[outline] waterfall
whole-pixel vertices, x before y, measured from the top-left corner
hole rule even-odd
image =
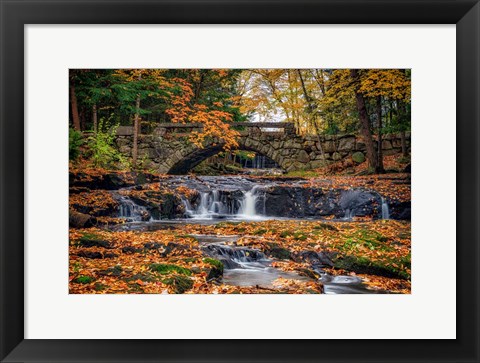
[[[143,206],[137,204],[129,198],[125,196],[119,194],[114,195],[116,200],[117,200],[119,204],[119,208],[118,217],[122,218],[126,218],[135,221],[147,221],[152,219],[148,210]]]
[[[184,205],[187,216],[196,219],[204,219],[223,218],[231,214],[234,209],[235,200],[229,200],[228,196],[217,189],[212,191],[204,192],[199,192],[199,202],[194,209],[191,204],[187,199],[183,198],[182,201]]]
[[[347,220],[352,220],[355,215],[354,211],[349,209],[346,209],[344,219]]]
[[[381,197],[381,202],[382,202],[381,206],[382,214],[382,219],[390,219],[390,216],[388,204],[384,197]]]
[[[257,205],[260,200],[264,202],[262,212],[265,213],[265,194],[261,195],[262,189],[256,185],[250,190],[243,193],[243,197],[240,203],[240,208],[238,214],[242,216],[247,219],[254,219],[260,216],[257,212]]]
[[[251,189],[243,192],[243,194],[238,196],[234,193],[228,193],[221,190],[215,190],[203,192],[199,192],[199,198],[195,207],[186,199],[183,199],[186,215],[191,218],[198,219],[217,219],[222,218],[245,219],[255,219],[262,218],[261,214],[265,215],[265,195],[259,186],[255,186]]]

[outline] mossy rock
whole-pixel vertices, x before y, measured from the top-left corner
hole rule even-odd
[[[338,231],[338,228],[331,224],[325,223],[319,223],[319,224],[314,226],[313,229],[319,230],[320,229],[335,231]]]
[[[224,267],[221,261],[211,258],[204,258],[203,261],[211,266],[212,267],[208,270],[207,281],[208,281],[221,278],[223,276],[224,268]]]
[[[107,241],[102,238],[101,236],[89,233],[86,233],[82,235],[78,241],[78,245],[85,247],[95,247],[112,248],[111,244]]]
[[[158,281],[158,278],[155,276],[151,274],[147,273],[137,273],[125,279],[125,281],[129,282],[133,282],[139,280],[145,282],[151,282]]]
[[[174,275],[170,277],[163,280],[161,281],[166,284],[173,287],[175,293],[178,294],[182,294],[186,291],[191,289],[193,286],[193,280],[185,276],[179,275]]]
[[[296,231],[293,235],[294,239],[299,241],[303,241],[307,239],[308,237],[308,235],[303,232],[299,231]]]
[[[363,163],[366,159],[365,160],[365,155],[361,152],[356,152],[352,154],[352,159],[355,163],[359,164]]]
[[[115,266],[105,269],[107,270],[102,270],[98,272],[101,275],[105,275],[118,277],[122,275],[123,269],[121,265],[115,265]]]
[[[255,230],[253,233],[253,235],[262,235],[268,232],[268,230],[263,228],[262,228]]]
[[[83,284],[87,284],[92,283],[95,279],[93,277],[81,275],[77,277],[73,280],[73,282]]]
[[[398,268],[393,267],[387,263],[379,261],[372,261],[365,257],[361,256],[359,257],[350,255],[337,258],[334,262],[334,267],[337,268],[352,271],[358,274],[367,274],[408,280],[412,277],[408,273]],[[397,265],[402,264],[402,261],[395,261]],[[405,266],[408,267],[406,264],[405,262]]]
[[[284,232],[283,230],[280,234],[280,237],[285,238],[291,236],[293,236],[294,233],[292,231],[286,230]]]
[[[271,244],[271,247],[266,251],[268,255],[274,258],[283,260],[290,259],[291,257],[291,253],[289,250],[279,246],[275,244]]]
[[[169,264],[164,264],[154,263],[149,265],[150,270],[158,273],[163,274],[175,273],[188,276],[192,275],[192,273],[189,269],[175,265]]]
[[[107,286],[101,283],[97,283],[99,282],[95,283],[94,287],[95,291],[102,291],[106,289],[107,287]]]

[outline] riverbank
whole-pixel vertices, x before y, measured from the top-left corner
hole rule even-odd
[[[214,225],[188,224],[159,224],[150,226],[150,231],[129,230],[125,231],[115,231],[95,228],[70,230],[70,293],[302,293],[322,293],[321,274],[355,276],[359,277],[372,291],[381,290],[398,293],[410,293],[410,223],[389,220],[363,223],[312,221],[286,221],[270,220],[259,222],[221,223]],[[303,281],[281,278],[272,286],[232,286],[222,282],[224,270],[221,262],[206,255],[199,240],[199,236],[238,236],[234,245],[262,252],[272,260],[272,267],[287,272],[291,272],[309,278]]]
[[[83,170],[70,172],[70,293],[409,293],[411,276],[410,255],[410,175],[398,173],[373,176],[314,178],[231,176],[208,177],[155,175],[147,173],[112,172]]]

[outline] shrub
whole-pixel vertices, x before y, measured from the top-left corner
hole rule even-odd
[[[73,161],[77,160],[80,155],[80,148],[83,144],[84,143],[82,135],[82,133],[71,128],[70,127],[69,134],[69,160]]]
[[[87,141],[89,149],[89,156],[95,167],[100,167],[109,168],[117,165],[117,163],[126,165],[126,161],[122,154],[116,149],[115,142],[116,132],[118,124],[108,128],[108,122],[106,123],[102,117],[99,122],[98,131],[90,136]]]

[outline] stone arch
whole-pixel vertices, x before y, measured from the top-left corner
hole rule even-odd
[[[223,144],[212,144],[203,148],[199,148],[193,145],[177,150],[173,150],[167,161],[161,166],[161,172],[176,175],[186,174],[190,170],[209,157],[213,156],[223,150]],[[264,155],[277,163],[282,169],[286,169],[284,159],[278,151],[270,143],[266,142],[259,144],[258,142],[247,137],[242,137],[239,141],[239,150],[243,150],[252,151],[261,155]]]

